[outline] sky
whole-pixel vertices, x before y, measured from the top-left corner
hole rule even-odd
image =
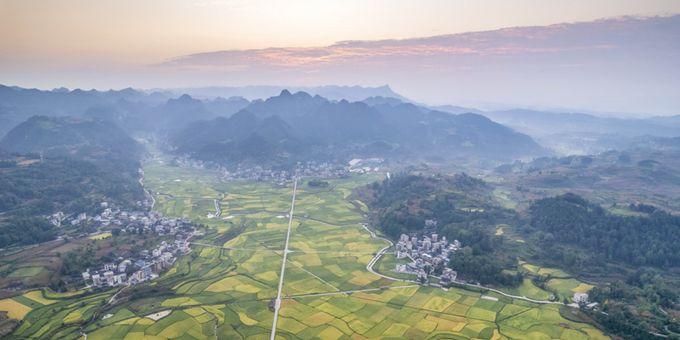
[[[388,84],[406,96],[433,104],[510,105],[532,107],[590,108],[595,110],[636,112],[646,109],[642,102],[632,107],[627,101],[597,106],[593,99],[553,96],[544,100],[531,99],[532,86],[519,86],[527,91],[501,96],[502,88],[484,93],[484,83],[474,81],[474,75],[461,75],[451,71],[473,67],[470,63],[449,63],[418,58],[405,59],[402,52],[410,50],[422,55],[417,38],[522,26],[541,26],[569,22],[582,22],[628,15],[643,16],[680,14],[680,1],[660,0],[569,0],[406,1],[402,0],[360,1],[156,0],[142,1],[120,0],[0,0],[0,84],[47,88],[62,86],[105,89],[131,86],[139,88],[221,85],[377,85]],[[385,39],[407,39],[410,49],[403,46],[377,46],[383,58],[357,58],[357,44],[348,49],[338,48],[338,41],[372,41]],[[444,90],[457,78],[470,82],[469,90],[454,86],[458,94],[452,95]],[[445,76],[438,77],[435,69],[425,77],[419,76],[428,62],[434,68],[446,66]],[[660,108],[650,110],[658,114],[680,113],[670,100]],[[205,63],[205,53],[231,50],[224,58]],[[540,88],[541,81],[551,81],[550,77],[534,77],[525,81]],[[334,58],[318,58],[318,53],[327,54],[327,47],[332,47]],[[506,88],[522,79],[505,77]],[[446,56],[457,55],[467,46],[456,44],[457,50]],[[285,49],[286,57],[273,48],[293,49],[294,57]],[[503,45],[504,36],[488,43]],[[484,59],[499,66],[498,59]],[[301,55],[311,56],[309,60],[300,59]],[[352,69],[361,70],[361,74],[353,74]],[[378,71],[366,67],[366,61]]]

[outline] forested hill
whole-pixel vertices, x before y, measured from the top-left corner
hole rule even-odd
[[[136,207],[136,202],[144,198],[143,192],[136,178],[122,175],[117,171],[101,167],[91,162],[62,157],[41,159],[28,156],[6,156],[0,156],[0,215],[0,249],[16,243],[25,244],[47,241],[56,236],[56,227],[50,224],[44,216],[61,210],[68,215],[84,212],[91,214],[101,211],[100,202],[114,203],[123,207]]]
[[[0,213],[25,216],[49,214],[60,210],[66,213],[95,212],[101,202],[105,201],[124,206],[134,206],[137,200],[143,199],[143,193],[138,181],[136,174],[125,174],[93,162],[64,157],[45,158],[41,161],[37,156],[0,156]]]
[[[435,232],[451,240],[458,239],[465,248],[458,254],[452,257],[451,265],[465,278],[491,284],[513,285],[521,281],[519,276],[504,274],[503,269],[510,268],[514,269],[517,260],[502,251],[503,237],[494,235],[497,224],[513,223],[517,220],[515,213],[498,207],[490,197],[491,187],[481,180],[462,174],[451,176],[430,176],[402,174],[380,182],[373,183],[358,193],[368,205],[371,211],[372,224],[393,239],[397,239],[400,234],[417,234],[425,232]],[[426,231],[425,220],[436,220],[436,226]]]
[[[124,204],[129,204],[143,196],[138,181],[138,171],[143,150],[142,146],[114,124],[100,120],[79,118],[34,116],[11,130],[0,142],[0,147],[15,154],[4,157],[6,166],[2,173],[3,197],[0,211],[13,210],[20,208],[42,213],[48,213],[55,209],[66,209],[72,212],[85,207],[85,201],[108,199]]]
[[[370,185],[367,194],[367,199],[374,211],[382,220],[380,226],[387,235],[393,238],[398,238],[400,234],[421,231],[426,219],[441,219],[442,226],[450,222],[459,222],[466,216],[472,216],[466,211],[472,208],[490,208],[484,198],[489,188],[485,182],[462,173],[454,176],[424,176],[409,174],[399,174],[380,182],[376,182]]]
[[[104,201],[124,207],[138,207],[137,203],[145,198],[140,184],[138,171],[142,147],[116,126],[102,121],[68,118],[34,117],[12,129],[0,142],[1,148],[11,151],[0,155],[0,234],[0,248],[15,243],[28,243],[44,241],[54,236],[53,226],[46,224],[42,216],[60,211],[69,214],[97,212]],[[28,233],[18,232],[18,228],[23,228],[27,225],[33,225],[39,228]]]
[[[583,254],[593,254],[594,260],[613,261],[638,266],[646,265],[667,268],[680,266],[680,216],[675,216],[658,210],[646,216],[624,216],[614,215],[574,194],[566,194],[560,196],[538,200],[530,207],[531,227],[540,234],[536,237],[542,244],[544,249],[551,249],[550,253],[553,258],[572,265]],[[562,247],[563,243],[584,251],[581,255],[575,253],[569,248]]]

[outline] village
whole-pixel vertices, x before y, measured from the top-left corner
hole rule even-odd
[[[229,170],[225,168],[221,167],[219,169],[225,180],[248,180],[272,182],[282,185],[291,181],[297,172],[297,176],[321,178],[339,178],[346,177],[349,173],[348,168],[341,165],[325,162],[307,161],[309,162],[299,162],[295,168],[295,171],[287,170],[278,170],[266,168],[261,166],[247,167],[239,165],[235,169]]]
[[[133,285],[151,280],[157,277],[159,273],[173,265],[178,257],[190,252],[189,241],[197,233],[189,220],[184,218],[169,218],[156,211],[126,211],[106,202],[101,202],[100,207],[104,211],[91,217],[86,213],[67,215],[60,211],[47,217],[50,223],[60,228],[65,225],[76,226],[86,226],[97,231],[90,236],[102,235],[101,231],[106,230],[118,234],[147,234],[151,233],[158,236],[169,236],[174,237],[174,241],[163,241],[154,248],[139,251],[136,256],[125,258],[119,257],[116,262],[107,262],[96,268],[89,268],[81,274],[83,281],[87,287],[97,287],[129,285]]]
[[[103,287],[107,286],[112,287],[124,285],[134,285],[157,278],[162,271],[172,266],[175,262],[178,256],[184,255],[190,252],[189,244],[189,240],[193,233],[192,232],[183,239],[178,239],[171,243],[164,241],[158,246],[150,251],[148,250],[142,250],[137,258],[129,258],[127,259],[119,258],[117,263],[112,262],[103,264],[100,268],[93,270],[89,268],[82,274],[82,278],[87,287]]]
[[[350,160],[347,164],[319,161],[312,161],[298,162],[295,167],[295,170],[285,169],[277,169],[259,165],[253,166],[241,163],[237,164],[235,167],[227,168],[222,165],[193,159],[186,157],[177,157],[173,159],[172,163],[179,166],[197,168],[201,169],[208,168],[215,168],[222,175],[222,179],[226,181],[245,180],[263,182],[272,182],[282,186],[292,181],[294,175],[305,177],[310,177],[323,179],[338,178],[344,178],[351,174],[361,174],[381,171],[380,167],[385,160],[380,158],[356,159]]]
[[[461,248],[461,244],[458,240],[448,241],[445,236],[440,237],[435,233],[426,234],[419,239],[416,235],[409,236],[405,234],[401,235],[396,245],[396,255],[397,259],[403,259],[408,258],[412,262],[405,264],[396,264],[395,271],[399,273],[407,273],[417,275],[418,281],[425,283],[429,282],[429,276],[438,277],[440,285],[448,285],[457,279],[457,272],[447,266],[451,255]],[[426,220],[426,229],[434,227],[437,221],[431,220]]]

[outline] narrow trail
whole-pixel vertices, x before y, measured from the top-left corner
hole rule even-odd
[[[353,293],[362,292],[382,291],[386,290],[395,289],[402,289],[416,287],[421,286],[417,284],[411,284],[413,285],[391,286],[376,288],[371,288],[352,290],[340,291],[332,292],[328,292],[310,293],[286,296],[285,299],[291,299],[309,297],[329,296],[336,295],[348,295]]]
[[[524,296],[520,296],[509,294],[493,288],[480,285],[477,285],[459,281],[452,281],[456,284],[472,287],[479,289],[482,289],[494,292],[504,296],[512,298],[526,301],[539,304],[552,304],[563,305],[563,302],[544,300],[537,300],[529,298]]]
[[[215,212],[215,218],[216,218],[220,217],[222,213],[220,203],[217,199],[214,199],[213,202],[214,202]]]
[[[155,206],[156,202],[156,200],[153,194],[144,186],[143,180],[144,178],[142,174],[139,179],[139,183],[145,193],[146,196],[151,199],[151,205],[149,210],[153,210]]]
[[[335,286],[317,275],[306,269],[301,265],[297,263],[290,260],[286,260],[290,263],[296,267],[300,269],[306,273],[312,276],[321,282],[330,287],[334,289],[335,291],[340,292],[340,289]]]

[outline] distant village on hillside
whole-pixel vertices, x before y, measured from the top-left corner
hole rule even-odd
[[[307,161],[298,163],[294,170],[284,169],[274,169],[259,165],[254,166],[250,166],[243,164],[239,164],[232,168],[227,168],[221,165],[194,159],[187,157],[176,157],[172,162],[178,166],[198,168],[215,168],[221,174],[223,179],[227,181],[240,180],[248,180],[264,182],[273,182],[282,185],[293,180],[293,176],[320,178],[344,178],[351,174],[360,174],[380,171],[385,161],[383,158],[352,159],[347,164],[325,162]]]

